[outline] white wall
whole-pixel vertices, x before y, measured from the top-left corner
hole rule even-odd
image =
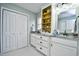
[[[79,18],[77,18],[77,31],[79,34]],[[79,5],[76,9],[76,17],[79,16]]]
[[[0,6],[0,24],[1,22],[1,4]],[[0,53],[1,51],[1,34],[0,36]],[[0,27],[0,34],[1,32],[1,25]]]
[[[52,4],[52,20],[51,24],[52,26],[51,31],[53,34],[54,30],[58,30],[57,29],[58,24],[57,26],[58,23],[58,17],[56,9],[55,4]]]
[[[36,24],[37,31],[39,27],[38,26],[40,25],[38,25],[41,21],[40,22],[39,17],[42,21],[41,14],[41,13],[40,11],[37,15],[37,24],[36,22],[37,26]]]

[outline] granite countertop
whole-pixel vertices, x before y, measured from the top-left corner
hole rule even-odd
[[[62,36],[57,36],[57,38],[62,38],[66,40],[71,40],[78,41],[79,39],[79,37],[68,37],[70,36],[62,37],[64,36],[60,37]]]
[[[39,33],[34,32],[36,33],[32,33],[30,34],[35,34],[43,36],[52,37],[54,36],[52,35],[45,34]]]
[[[78,41],[79,39],[79,37],[69,36],[62,36],[60,35],[56,36],[44,34],[38,33],[33,33],[31,34],[35,34],[48,37],[53,37],[58,38],[62,38],[66,40],[71,40]]]

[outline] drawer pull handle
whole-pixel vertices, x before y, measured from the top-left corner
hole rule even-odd
[[[53,44],[50,45],[53,46]]]
[[[41,36],[40,38],[42,38]]]
[[[42,49],[41,46],[40,49]]]
[[[42,43],[41,41],[40,43]]]

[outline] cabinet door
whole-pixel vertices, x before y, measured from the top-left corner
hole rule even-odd
[[[51,47],[51,55],[54,56],[76,56],[76,51],[77,53],[76,48],[74,48],[67,46],[57,43],[54,42]]]

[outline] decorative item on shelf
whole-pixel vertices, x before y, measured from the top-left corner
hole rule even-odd
[[[58,34],[57,30],[54,30],[53,35],[53,36],[57,36]]]
[[[50,11],[50,9],[48,9],[47,12],[48,14]]]
[[[50,34],[51,30],[51,5],[42,10],[42,31],[45,32],[49,32]]]

